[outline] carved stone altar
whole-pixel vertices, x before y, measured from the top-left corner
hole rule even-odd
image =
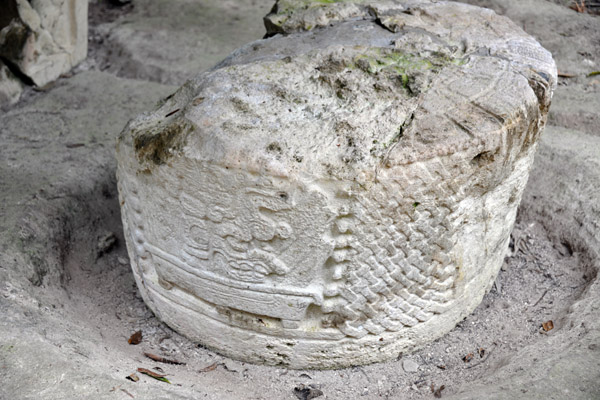
[[[512,22],[488,10],[457,3],[418,0],[338,2],[280,1],[265,21],[271,38],[247,44],[211,70],[189,81],[154,111],[133,119],[120,136],[117,147],[119,189],[125,233],[134,274],[145,301],[158,317],[184,335],[235,359],[294,368],[333,368],[387,360],[443,336],[474,309],[491,286],[502,263],[517,210],[556,82],[556,68],[550,54]]]

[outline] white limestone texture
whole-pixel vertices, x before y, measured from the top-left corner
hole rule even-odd
[[[42,86],[54,80],[86,58],[87,52],[88,25],[87,20],[88,0],[7,0],[3,8],[3,15],[0,19],[0,57],[12,64],[35,85]]]
[[[159,318],[181,333],[225,355],[245,361],[297,368],[335,368],[393,359],[447,333],[479,304],[502,264],[514,220],[557,79],[552,55],[512,22],[491,11],[455,2],[399,1],[378,2],[280,2],[266,20],[271,37],[246,45],[209,71],[199,74],[162,102],[156,110],[138,116],[122,131],[117,144],[118,177],[124,227],[133,270],[144,300]],[[317,12],[319,24],[311,22]]]

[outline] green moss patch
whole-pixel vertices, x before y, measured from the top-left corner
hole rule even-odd
[[[358,68],[370,74],[390,73],[402,76],[402,80],[408,82],[409,74],[419,71],[424,71],[428,70],[435,71],[449,65],[462,65],[466,63],[466,60],[462,58],[455,58],[440,54],[432,54],[426,57],[418,55],[390,49],[370,49],[367,53],[356,57],[353,62]]]

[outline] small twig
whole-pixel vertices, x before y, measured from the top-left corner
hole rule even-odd
[[[159,344],[162,344],[163,341],[171,338],[171,336],[170,335],[166,335],[164,336],[159,340]]]
[[[567,78],[573,78],[578,76],[576,74],[564,73],[558,72],[557,75],[558,77]]]
[[[157,362],[165,363],[167,364],[182,365],[186,365],[186,363],[185,362],[181,362],[177,360],[173,360],[169,359],[150,353],[148,353],[144,352],[144,355],[149,358]]]
[[[202,369],[198,371],[202,373],[206,372],[209,372],[215,370],[218,366],[219,364],[216,362]]]
[[[172,111],[165,115],[165,119],[166,118],[174,114],[179,111],[180,111],[180,108],[176,109]]]
[[[228,368],[226,364],[222,363],[221,362],[221,366],[227,371],[236,373],[237,372],[239,371],[232,369]]]
[[[137,372],[139,372],[146,375],[151,377],[154,379],[170,384],[171,382],[166,378],[164,378],[168,375],[163,374],[159,374],[153,371],[143,368],[139,367],[141,368],[137,368]]]
[[[132,394],[125,389],[121,388],[120,390],[127,394],[128,395],[132,398],[135,398]]]
[[[548,291],[548,289],[546,289],[540,298],[534,303],[532,307],[534,307],[539,304],[544,297]]]

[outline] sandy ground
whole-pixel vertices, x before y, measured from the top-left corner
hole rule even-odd
[[[329,399],[431,399],[436,397],[460,399],[600,399],[600,238],[600,76],[587,76],[600,68],[600,17],[573,11],[559,1],[529,0],[485,0],[468,2],[488,6],[512,19],[553,53],[562,75],[512,237],[511,248],[495,285],[476,311],[446,336],[411,354],[399,354],[397,361],[334,371],[299,371],[252,365],[228,359],[185,339],[157,320],[142,302],[135,285],[124,244],[115,184],[114,138],[130,117],[150,108],[190,76],[214,64],[238,46],[263,36],[262,17],[272,5],[268,0],[133,0],[133,4],[115,10],[99,2],[90,4],[90,55],[83,64],[45,91],[28,90],[20,103],[0,113],[0,399],[295,399],[298,384],[311,385]],[[125,379],[140,366],[167,374],[171,385],[140,374],[138,383]],[[146,358],[144,351],[182,361],[187,365],[161,364]],[[144,332],[141,344],[131,346],[127,340],[137,330]],[[541,323],[552,320],[555,328],[546,333]]]

